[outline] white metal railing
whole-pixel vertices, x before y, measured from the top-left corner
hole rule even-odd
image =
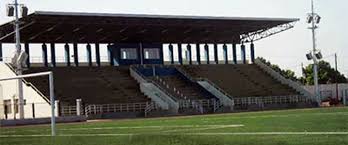
[[[315,97],[309,92],[302,87],[302,85],[297,82],[295,82],[289,79],[287,79],[277,72],[270,67],[265,64],[258,59],[256,59],[255,62],[256,66],[257,65],[266,72],[279,81],[284,84],[286,84],[291,87],[300,92],[305,96],[313,100],[315,100]]]
[[[150,103],[148,103],[144,111],[145,117],[147,117],[150,112],[157,109],[157,107],[156,103],[152,102]]]
[[[171,92],[177,97],[172,96],[174,100],[185,99],[186,101],[187,97],[185,95],[184,97],[184,93],[183,95],[181,91],[174,87],[171,87],[166,81],[162,79],[157,76],[154,78],[158,81],[153,83],[156,83],[160,85],[158,86],[164,89],[169,93],[169,91],[173,91]]]
[[[77,106],[60,106],[60,112],[62,116],[76,116],[77,114]]]
[[[144,102],[142,103],[136,103],[118,104],[95,104],[87,105],[85,108],[85,115],[92,115],[108,113],[125,112],[142,112],[146,109],[148,102]]]
[[[213,108],[213,112],[217,112],[217,110],[223,106],[221,102],[222,101],[217,100],[212,103],[214,103]]]
[[[311,102],[311,100],[306,97],[297,95],[293,95],[295,96],[274,96],[256,97],[250,97],[234,98],[235,105],[242,105],[259,104],[286,104],[290,103],[307,102]]]

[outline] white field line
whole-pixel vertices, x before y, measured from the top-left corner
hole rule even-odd
[[[92,137],[99,136],[103,137],[116,136],[125,136],[144,135],[150,135],[163,136],[182,135],[202,136],[222,135],[231,136],[231,135],[246,136],[265,135],[348,135],[348,132],[233,132],[227,133],[229,132],[225,133],[169,133],[149,134],[60,134],[56,136],[61,137]],[[28,137],[48,137],[51,135],[45,135],[41,134],[43,135],[0,135],[0,138],[10,138],[10,137],[14,138],[18,138],[23,137],[23,138]]]
[[[348,135],[348,132],[228,132],[224,133],[186,133],[186,135],[219,135]]]
[[[348,112],[325,112],[323,113],[315,113],[299,114],[290,114],[286,115],[282,114],[276,115],[259,115],[255,114],[248,116],[240,116],[236,117],[232,116],[229,118],[239,118],[237,119],[246,118],[266,118],[283,117],[294,117],[309,116],[313,116],[330,115],[348,115]],[[222,115],[221,117],[223,117]],[[210,119],[209,117],[208,119]],[[215,117],[214,119],[216,119]]]
[[[206,126],[202,128],[193,128],[179,129],[173,130],[161,131],[165,133],[175,132],[190,131],[200,131],[205,130],[216,129],[227,128],[238,127],[242,127],[245,125],[214,125],[210,126]]]
[[[69,131],[80,130],[105,130],[122,129],[156,129],[173,128],[199,128],[206,127],[204,128],[211,127],[238,127],[245,126],[241,124],[237,124],[235,125],[180,125],[172,126],[174,125],[164,126],[139,126],[121,127],[107,127],[89,128],[72,128],[58,129],[61,130]]]
[[[184,129],[170,130],[169,132],[183,131],[188,130],[199,130],[214,129],[218,128],[235,127],[242,127],[245,125],[240,124],[237,124],[233,125],[178,125],[160,126],[139,126],[121,127],[101,127],[87,128],[89,127],[81,128],[69,128],[57,129],[60,131],[79,131],[98,130],[109,130],[128,129],[160,129],[160,130],[176,128],[186,128]],[[49,130],[51,129],[42,129],[44,130],[37,129],[39,130],[27,130],[33,133],[36,132],[40,132]],[[13,130],[11,131],[4,131],[4,134],[15,133],[17,132]]]

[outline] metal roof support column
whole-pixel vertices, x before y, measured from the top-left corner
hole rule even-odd
[[[42,45],[42,59],[45,67],[48,67],[48,59],[47,50],[47,46],[44,42]]]
[[[51,53],[51,65],[52,67],[56,67],[56,60],[55,47],[55,43],[50,43]]]
[[[74,55],[74,63],[77,68],[79,65],[78,51],[78,44],[77,43],[73,43]]]
[[[144,65],[144,52],[143,45],[140,41],[139,46],[139,51],[137,55],[139,56],[141,66],[142,65]]]
[[[250,52],[251,62],[254,63],[255,61],[255,53],[254,46],[255,48],[253,41],[250,45]]]
[[[169,46],[169,52],[170,62],[173,66],[174,62],[174,59],[173,46],[174,45],[170,44],[169,44],[168,48]]]
[[[24,45],[25,51],[28,56],[27,61],[26,59],[26,64],[29,69],[30,67],[30,56],[29,43],[25,43]]]
[[[67,42],[64,46],[65,52],[65,61],[67,66],[70,67],[71,66],[70,57],[70,47],[68,43]]]
[[[114,66],[114,60],[113,62],[114,57],[113,54],[113,50],[110,44],[108,44],[107,47],[107,49],[109,61],[110,66]]]
[[[164,65],[164,57],[163,44],[161,44],[161,46],[159,50],[160,60],[161,60],[160,64]]]
[[[228,48],[226,44],[224,44],[223,47],[223,53],[225,64],[228,64],[228,52],[227,48]]]
[[[189,44],[188,43],[187,48],[188,54],[189,64],[192,65],[192,54],[191,45]]]
[[[91,49],[91,45],[88,43],[86,46],[87,54],[87,56],[88,66],[90,66],[91,68],[92,64],[92,56]]]
[[[0,61],[3,61],[3,54],[2,47],[2,43],[0,43]]]
[[[233,63],[236,64],[237,64],[237,51],[236,44],[234,43],[232,44],[233,50]]]
[[[201,63],[200,50],[200,45],[198,42],[196,45],[196,50],[197,60],[197,64],[200,65]]]
[[[101,66],[100,57],[100,48],[99,43],[95,43],[95,47],[96,61],[97,66],[100,67]]]
[[[246,53],[245,46],[243,43],[241,46],[241,56],[243,64],[246,64]]]
[[[218,64],[219,63],[218,56],[218,45],[216,42],[214,45],[214,56],[215,64]]]
[[[178,43],[178,56],[179,64],[182,65],[183,65],[182,51],[182,44],[180,43]]]
[[[209,55],[209,48],[208,44],[205,44],[204,47],[205,52],[206,62],[208,64],[210,64]]]

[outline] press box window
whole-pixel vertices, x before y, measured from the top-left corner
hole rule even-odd
[[[155,48],[145,48],[144,51],[144,58],[147,59],[160,59],[160,54],[159,49]]]
[[[121,48],[121,59],[137,59],[137,49],[135,48]]]

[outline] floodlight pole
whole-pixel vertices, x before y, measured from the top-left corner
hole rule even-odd
[[[16,55],[19,56],[21,52],[20,35],[19,29],[19,25],[20,21],[19,20],[19,12],[18,7],[19,5],[17,0],[14,0],[15,16],[15,23],[14,21],[15,26],[15,30],[16,48]],[[17,81],[18,87],[18,91],[19,107],[19,117],[20,119],[24,119],[24,103],[23,92],[23,88],[22,79],[18,79]],[[21,63],[17,63],[16,70],[17,75],[22,75],[22,68]]]
[[[312,36],[313,50],[313,63],[314,61],[313,68],[314,82],[315,90],[315,94],[317,101],[317,102],[319,105],[321,101],[320,98],[320,93],[318,81],[318,61],[315,54],[316,54],[317,51],[316,46],[316,35],[315,31],[317,28],[316,23],[314,19],[315,12],[314,11],[314,0],[311,0],[311,14],[313,18],[312,22],[311,23],[312,26],[310,28],[312,32]]]

